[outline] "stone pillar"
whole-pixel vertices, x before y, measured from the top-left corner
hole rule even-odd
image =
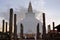
[[[54,37],[55,33],[55,23],[53,21],[53,40],[54,40],[54,39],[55,35]]]
[[[55,28],[55,23],[53,21],[53,32],[55,29],[54,26]]]
[[[5,23],[4,25],[5,21],[6,20],[2,20],[2,33],[3,33],[4,33],[4,27]],[[2,35],[1,38],[1,40],[3,40],[3,34]]]
[[[8,40],[12,40],[12,31],[13,19],[13,9],[11,7],[10,11],[10,15],[9,22],[9,35],[10,39]]]
[[[39,26],[39,22],[37,25],[37,34],[36,39],[39,39],[40,37]]]
[[[50,29],[50,25],[48,25],[48,33],[50,33],[51,27]]]
[[[2,31],[4,34],[4,27],[5,23],[4,25],[5,21],[4,19],[2,22]]]
[[[46,29],[45,18],[45,13],[43,13],[43,39],[45,40],[46,34]]]
[[[23,40],[23,26],[21,22],[20,27],[20,36],[21,40]]]
[[[14,40],[17,40],[17,30],[16,19],[16,14],[14,14]]]
[[[7,21],[6,23],[6,34],[7,32]]]

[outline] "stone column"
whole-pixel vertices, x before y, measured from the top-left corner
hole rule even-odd
[[[2,31],[4,34],[4,27],[5,23],[4,25],[5,21],[4,19],[2,22]]]
[[[43,13],[43,39],[45,40],[46,34],[46,29],[45,18],[45,13]]]
[[[13,9],[11,7],[10,11],[10,15],[9,22],[9,35],[10,39],[8,40],[12,40],[12,31],[13,19]]]
[[[54,37],[55,33],[55,23],[53,21],[53,40],[54,40],[54,39],[55,35]]]
[[[53,21],[53,32],[55,29],[54,26],[55,28],[55,23]]]
[[[17,40],[17,30],[16,19],[16,14],[14,14],[14,40]]]
[[[36,38],[39,39],[40,37],[39,26],[39,22],[37,25],[37,34]]]
[[[2,33],[3,33],[4,33],[4,27],[5,23],[4,25],[5,21],[6,20],[2,20]],[[1,40],[3,40],[3,34],[2,35],[1,38]]]
[[[23,26],[21,22],[20,27],[20,36],[21,40],[23,40]]]
[[[7,32],[7,21],[6,23],[6,34]]]
[[[48,25],[48,33],[50,33],[51,27],[50,29],[50,25]]]

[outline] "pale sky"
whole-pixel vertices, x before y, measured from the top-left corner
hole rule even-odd
[[[9,16],[9,10],[11,7],[16,11],[20,11],[20,8],[28,8],[29,1],[31,1],[32,5],[34,10],[41,12],[45,12],[46,14],[46,22],[47,24],[45,25],[51,24],[51,26],[53,21],[54,21],[56,25],[60,24],[60,18],[59,20],[60,16],[59,13],[60,15],[60,8],[58,7],[60,7],[59,3],[60,5],[60,0],[0,0],[0,18],[0,22],[3,22],[1,20],[4,19],[8,20],[9,19],[8,14]],[[38,14],[38,16],[39,16],[39,15]]]

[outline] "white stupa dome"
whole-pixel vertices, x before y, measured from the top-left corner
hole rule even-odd
[[[24,24],[23,25],[24,34],[25,33],[36,33],[37,26],[38,22],[40,26],[39,25],[40,29],[40,32],[42,32],[42,24],[37,18],[36,20],[35,13],[33,13],[31,2],[29,4],[28,11],[25,15],[25,17],[20,23]]]

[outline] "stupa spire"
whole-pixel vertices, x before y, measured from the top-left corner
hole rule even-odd
[[[28,12],[32,12],[32,7],[31,2],[29,2],[28,11]]]

